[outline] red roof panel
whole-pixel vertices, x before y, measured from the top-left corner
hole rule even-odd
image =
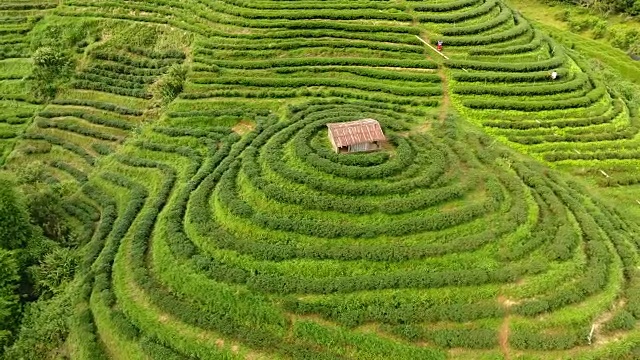
[[[386,138],[380,126],[379,122],[373,119],[364,119],[355,121],[339,123],[328,123],[329,135],[334,141],[335,145],[339,148],[351,145],[380,141],[385,141]]]

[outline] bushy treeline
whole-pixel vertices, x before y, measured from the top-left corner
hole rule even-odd
[[[55,350],[64,342],[68,329],[65,319],[71,311],[68,287],[75,274],[78,261],[74,249],[86,242],[93,232],[93,226],[99,217],[97,209],[89,203],[79,198],[70,201],[68,187],[64,184],[50,184],[41,164],[35,163],[22,169],[16,178],[0,178],[0,296],[0,355],[5,351],[8,359],[33,358],[36,351],[39,356]],[[82,228],[73,227],[69,221],[72,216],[82,224]],[[66,167],[60,162],[59,167]]]
[[[640,15],[640,0],[604,0],[596,1],[574,0],[546,0],[547,3],[566,3],[583,6],[587,6],[603,12],[615,12],[626,13],[630,15]]]

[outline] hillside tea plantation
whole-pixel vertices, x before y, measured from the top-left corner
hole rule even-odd
[[[0,3],[0,161],[3,173],[21,175],[36,167],[44,183],[65,188],[63,211],[74,232],[75,274],[42,305],[58,313],[59,331],[22,322],[22,334],[34,325],[42,345],[23,334],[4,350],[5,359],[559,359],[640,359],[640,219],[629,209],[640,203],[640,122],[636,89],[607,66],[571,49],[499,0],[7,0]],[[330,146],[326,124],[367,118],[379,121],[389,141],[380,152],[336,154]],[[53,319],[36,313],[24,318],[52,325]],[[608,191],[625,194],[628,203],[615,202]],[[444,42],[443,55],[434,50],[438,40]]]

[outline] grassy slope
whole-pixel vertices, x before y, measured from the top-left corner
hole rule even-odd
[[[606,39],[593,39],[589,32],[578,34],[570,31],[568,24],[558,19],[558,15],[567,10],[576,10],[576,7],[563,4],[552,6],[543,3],[537,0],[507,0],[508,4],[519,11],[540,28],[568,46],[572,46],[584,56],[600,60],[620,74],[625,79],[632,81],[640,86],[640,61],[634,61],[623,51],[610,45]],[[598,188],[605,196],[615,198],[618,204],[640,219],[640,185],[616,188]],[[623,22],[630,27],[640,29],[640,21],[627,21],[621,16],[611,16],[607,18],[608,24],[615,25]]]
[[[162,343],[181,354],[197,354],[204,358],[220,350],[221,356],[245,356],[249,358],[277,358],[288,347],[298,346],[305,347],[309,344],[320,353],[353,358],[392,358],[423,359],[430,350],[408,346],[390,335],[389,328],[380,330],[373,324],[367,324],[355,329],[344,326],[337,326],[334,317],[292,313],[279,307],[280,303],[293,299],[267,294],[270,301],[264,301],[262,292],[226,281],[214,281],[182,254],[175,252],[176,227],[169,211],[163,211],[155,221],[154,233],[145,239],[137,234],[145,223],[139,216],[125,237],[108,237],[106,248],[120,246],[113,267],[113,290],[108,283],[104,292],[114,294],[116,304],[112,306],[96,292],[85,302],[93,313],[98,337],[108,348],[108,355],[114,357],[133,357],[134,353],[141,357],[164,358],[156,356],[162,349],[137,347],[137,340],[151,333],[153,338],[147,341],[157,347]],[[281,120],[288,120],[286,105],[298,103],[303,107],[305,99],[300,97],[285,100],[261,99],[221,100],[217,98],[198,100],[180,99],[172,103],[169,110],[176,114],[160,119],[154,116],[142,119],[132,116],[121,116],[114,113],[109,116],[136,124],[141,123],[124,145],[112,144],[118,155],[99,159],[95,167],[84,166],[92,183],[121,196],[117,203],[121,214],[126,210],[130,195],[140,188],[146,189],[149,198],[141,211],[141,217],[153,212],[154,201],[161,198],[163,182],[174,169],[178,180],[166,206],[180,208],[177,199],[181,190],[187,185],[200,158],[210,158],[220,147],[207,147],[206,138],[191,134],[163,135],[154,131],[155,125],[193,130],[198,127],[188,110],[219,110],[227,116],[202,115],[201,124],[232,125],[235,121],[258,118],[251,110],[273,110]],[[458,311],[463,312],[465,303],[508,306],[495,294],[500,290],[509,298],[525,300],[537,296],[545,296],[547,287],[551,294],[566,285],[566,278],[577,279],[584,266],[581,251],[579,255],[566,261],[555,264],[541,276],[534,275],[523,277],[523,281],[503,284],[475,286],[470,290],[464,286],[452,286],[440,289],[391,289],[374,293],[354,292],[343,298],[340,294],[304,294],[297,301],[329,310],[342,306],[341,313],[359,315],[365,306],[394,312],[396,302],[413,306],[426,306],[419,301],[458,305],[462,304],[459,308],[435,307],[453,320],[417,322],[406,328],[398,326],[391,328],[396,331],[426,339],[426,345],[446,348],[467,346],[463,340],[474,336],[487,338],[489,350],[479,350],[474,347],[447,350],[451,358],[499,358],[505,350],[493,345],[496,341],[495,331],[503,320],[500,314],[480,321],[457,324]],[[505,199],[495,217],[482,218],[474,225],[498,225],[504,217],[508,206],[522,210],[517,217],[523,224],[514,224],[512,235],[499,240],[487,249],[468,255],[452,255],[418,262],[368,261],[322,261],[311,259],[295,259],[288,261],[267,261],[234,251],[219,248],[208,233],[200,234],[202,227],[195,216],[201,209],[196,206],[197,192],[186,210],[184,229],[189,237],[185,242],[193,242],[200,248],[207,259],[221,259],[229,265],[259,270],[268,274],[281,272],[294,278],[300,271],[310,281],[336,273],[345,278],[349,275],[377,275],[383,277],[395,269],[425,269],[429,271],[450,270],[461,266],[491,268],[499,266],[497,250],[506,258],[519,256],[509,251],[524,247],[518,242],[533,226],[537,212],[536,199],[544,210],[543,202],[519,191],[511,193],[504,189]],[[479,141],[476,135],[460,138],[450,139],[445,147],[437,137],[431,142],[444,146],[451,155],[465,157],[464,161],[451,164],[451,181],[463,183],[474,176],[480,185],[460,201],[442,205],[438,203],[426,208],[441,209],[446,212],[488,198],[485,181],[500,173],[502,179],[515,178],[511,161],[522,170],[529,166],[528,158],[508,152],[501,153],[505,158],[496,158],[490,141]],[[558,327],[539,330],[545,335],[546,331],[559,331],[582,326],[596,315],[605,313],[622,284],[620,265],[617,259],[610,268],[606,286],[601,293],[558,311],[549,313],[546,321]],[[263,194],[261,190],[253,187],[245,174],[238,177],[238,196],[258,209],[268,213],[278,209],[296,219],[300,212],[313,219],[322,218],[329,224],[352,223],[357,216],[328,211],[323,214],[288,204],[283,205]],[[237,334],[214,321],[202,325],[199,321],[214,319],[221,304],[231,310],[229,318],[242,330],[244,321],[256,328],[255,324],[268,324],[266,329],[284,341],[282,349],[267,349],[265,355],[255,350],[256,338],[252,343],[235,346]],[[224,226],[245,236],[249,245],[266,240],[255,236],[254,231],[263,231],[270,242],[276,240],[276,232],[246,220],[227,210],[229,206],[217,191],[211,196],[212,209],[218,211],[211,217],[226,218]],[[61,98],[98,100],[141,110],[147,107],[146,100],[87,90],[74,90],[66,93]],[[313,169],[301,158],[297,158],[293,142],[276,143],[270,140],[265,148],[276,149],[282,144],[284,162],[292,168],[303,168],[332,184],[334,178]],[[287,237],[282,248],[290,242],[314,250],[312,241],[327,240],[321,237],[306,237],[283,231]],[[333,53],[328,50],[296,50],[279,53],[282,57],[330,57]],[[99,177],[105,173],[118,174],[134,183],[128,190],[121,184],[117,186]],[[183,295],[188,301],[174,300],[175,308],[158,299],[165,297],[164,288]],[[514,315],[511,319],[515,325],[525,329],[543,325],[522,316]],[[60,136],[74,140],[93,155],[92,144],[87,139],[54,131]],[[192,81],[186,92],[198,93],[203,88],[218,89],[220,84],[196,84]],[[122,159],[143,159],[162,166],[146,166],[126,164]],[[335,116],[355,110],[343,104],[334,104],[335,110],[328,115]],[[352,239],[338,238],[328,240],[326,246],[316,248],[323,251]],[[294,187],[276,174],[265,171],[267,180]],[[146,257],[139,257],[140,239],[147,240],[150,248]],[[365,220],[390,221],[386,215],[359,216]],[[424,240],[414,235],[401,238],[405,245]],[[162,286],[148,286],[143,269]],[[358,49],[349,49],[354,53],[373,57],[379,54]],[[571,214],[566,216],[570,230],[579,225]],[[458,130],[465,134],[477,131],[476,127],[469,126]],[[144,147],[142,141],[167,147],[157,146],[154,151]],[[239,55],[219,50],[214,55],[222,57]],[[556,358],[573,354],[541,354],[534,355]],[[226,73],[242,76],[244,71],[224,69]],[[621,196],[631,196],[633,190],[629,187],[621,191]],[[71,165],[82,166],[82,160],[69,158]],[[356,251],[362,243],[359,238],[350,244]],[[382,237],[371,243],[384,245],[388,238]],[[60,158],[62,153],[52,153],[52,157],[42,155],[44,159]],[[302,188],[301,197],[313,197],[317,192],[305,193]],[[218,327],[229,332],[225,337],[214,330]],[[430,240],[436,242],[451,240],[443,236]],[[532,260],[537,262],[542,255],[538,250]],[[332,79],[345,75],[327,74],[326,78]],[[398,311],[397,316],[408,316],[409,311]],[[424,113],[435,113],[437,109],[425,108]],[[100,112],[85,106],[86,113]],[[264,156],[256,156],[261,163],[268,161]],[[127,331],[132,328],[141,330],[139,337],[135,332]],[[455,232],[466,230],[461,226],[452,228]],[[317,74],[309,72],[304,77],[314,78]],[[243,114],[235,115],[236,108],[242,108]],[[539,176],[544,172],[537,167],[533,167]],[[382,112],[373,108],[366,108],[367,112]],[[104,268],[111,268],[109,261],[105,260]],[[423,309],[413,316],[419,320]],[[373,310],[365,315],[375,319]],[[34,125],[32,131],[45,132]],[[77,343],[85,345],[84,339],[76,339]],[[433,214],[421,210],[421,214],[428,216]],[[584,347],[578,347],[577,351],[587,352]],[[341,315],[342,321],[349,320],[346,315]],[[98,260],[107,259],[103,252]],[[272,78],[280,75],[266,72]],[[192,73],[190,81],[199,78]],[[222,44],[233,43],[224,38]],[[419,115],[419,120],[423,121],[427,116]],[[347,232],[348,228],[339,227],[341,231]],[[281,321],[280,316],[293,323]],[[512,333],[517,335],[519,329],[515,328]],[[217,76],[209,76],[213,83]],[[358,196],[354,196],[353,202],[360,200]],[[432,134],[441,134],[435,128]],[[203,70],[201,76],[210,75]],[[482,164],[476,157],[487,162]],[[368,83],[379,81],[368,79]],[[186,152],[181,146],[189,147]],[[203,58],[216,58],[212,55]],[[568,191],[564,185],[561,190]],[[249,91],[258,91],[247,87]]]
[[[575,10],[576,7],[568,5],[562,5],[550,6],[535,0],[509,0],[506,2],[519,11],[543,30],[558,39],[566,45],[572,46],[581,53],[587,56],[598,59],[606,63],[628,79],[640,84],[640,62],[632,60],[625,52],[610,45],[606,39],[593,39],[589,31],[578,34],[570,31],[567,23],[558,19],[558,17],[564,10]],[[606,19],[610,25],[620,24],[625,20],[619,16],[612,16]],[[640,21],[627,21],[623,23],[630,28],[640,29]]]

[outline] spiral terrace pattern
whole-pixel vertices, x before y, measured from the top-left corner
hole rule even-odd
[[[54,9],[59,16],[113,19],[187,31],[195,37],[191,49],[87,48],[88,62],[76,75],[71,88],[43,109],[29,109],[38,114],[7,162],[10,168],[38,159],[50,165],[52,179],[78,181],[83,187],[69,211],[87,230],[81,282],[70,338],[79,358],[323,359],[568,358],[625,358],[639,342],[640,286],[637,251],[640,244],[640,227],[607,203],[589,194],[578,182],[501,146],[498,139],[549,162],[611,171],[611,183],[632,183],[637,159],[631,150],[625,161],[593,160],[613,147],[631,148],[636,134],[634,109],[622,96],[607,88],[579,57],[555,43],[498,0],[408,1],[68,0]],[[336,155],[328,145],[326,123],[377,118],[390,141],[379,153]],[[191,64],[184,90],[160,120],[152,118],[149,88],[174,64]],[[452,116],[438,122],[437,106],[443,103],[443,76],[451,88],[453,104],[466,118],[488,130],[489,136]],[[452,59],[443,63],[416,36],[428,41],[444,40]],[[561,79],[552,83],[546,80],[551,69],[557,69]],[[587,159],[564,156],[576,147]],[[251,130],[239,136],[238,121]]]

